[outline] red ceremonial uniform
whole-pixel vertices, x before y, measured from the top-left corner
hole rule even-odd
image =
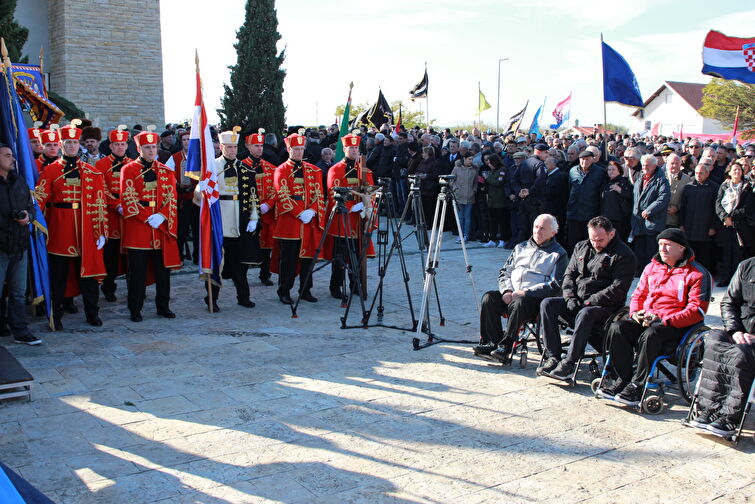
[[[99,160],[95,166],[96,170],[103,175],[106,189],[108,225],[108,233],[107,238],[112,239],[120,239],[122,235],[122,217],[118,210],[120,203],[120,181],[122,168],[133,160],[127,157],[118,160],[113,154]]]
[[[333,187],[342,187],[357,188],[368,185],[373,185],[373,179],[372,172],[366,166],[361,168],[360,163],[345,158],[328,169],[328,183],[329,195],[327,211],[329,215],[335,203],[333,192]],[[360,199],[351,200],[345,201],[345,205],[349,212],[349,219],[351,232],[349,237],[353,238],[357,237],[362,227],[362,219],[359,212],[351,212],[351,208],[362,200]],[[330,227],[328,234],[330,236],[348,237],[345,229],[340,229],[338,223],[334,220]]]
[[[108,232],[106,189],[103,178],[93,167],[76,158],[63,157],[45,168],[35,189],[35,196],[40,207],[44,209],[49,232],[47,247],[47,253],[67,257],[81,257],[80,278],[101,277],[105,275],[102,251],[96,249],[96,241],[101,236],[107,236]]]
[[[284,240],[301,240],[299,258],[313,258],[321,237],[326,221],[324,194],[322,183],[322,172],[318,167],[303,161],[296,163],[290,159],[277,167],[274,174],[274,185],[277,197],[275,206],[276,224],[273,238]],[[306,209],[314,211],[315,215],[309,224],[305,224],[297,217]]]
[[[165,268],[179,269],[182,264],[179,256],[177,242],[177,214],[176,183],[174,174],[168,167],[156,161],[150,164],[141,157],[125,165],[121,171],[120,192],[120,202],[123,212],[123,220],[122,247],[146,250],[162,250],[163,261]],[[148,217],[160,213],[166,220],[155,230],[146,222]]]
[[[258,210],[262,204],[266,204],[271,210],[261,215],[262,226],[259,237],[260,244],[260,248],[267,249],[272,249],[274,244],[274,234],[276,223],[275,211],[276,193],[274,182],[275,166],[262,158],[254,158],[250,156],[242,161],[243,164],[252,168],[255,173],[255,178],[259,203]]]

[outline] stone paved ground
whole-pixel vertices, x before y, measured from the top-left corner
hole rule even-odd
[[[128,322],[123,301],[103,306],[103,328],[85,326],[82,314],[65,316],[66,331],[52,335],[36,321],[33,328],[46,342],[38,348],[7,344],[38,381],[32,402],[16,401],[0,404],[0,458],[58,503],[208,503],[279,502],[292,503],[535,502],[755,502],[753,420],[738,448],[680,426],[685,404],[671,391],[669,410],[652,418],[592,398],[587,383],[589,372],[583,371],[577,388],[567,389],[536,376],[532,361],[526,369],[493,367],[473,357],[469,345],[443,344],[412,352],[410,334],[386,328],[340,330],[338,301],[328,298],[325,270],[315,277],[315,292],[321,302],[302,306],[297,320],[275,298],[274,287],[261,287],[252,271],[254,310],[233,305],[231,292],[221,293],[221,312],[210,317],[201,300],[204,293],[195,275],[187,269],[173,276],[175,322],[157,318],[149,308],[141,325]],[[477,338],[475,305],[458,246],[446,242],[438,278],[441,300],[448,322],[438,333],[449,338]],[[475,246],[470,252],[479,292],[495,287],[497,270],[509,252]],[[390,266],[386,286],[386,323],[408,325],[410,318],[396,260]],[[415,301],[419,304],[420,270],[417,253],[406,253]],[[710,323],[720,323],[717,302]]]

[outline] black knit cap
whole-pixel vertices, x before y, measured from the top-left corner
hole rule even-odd
[[[656,240],[664,239],[672,241],[688,249],[690,248],[685,235],[683,231],[677,228],[668,228],[659,233]]]

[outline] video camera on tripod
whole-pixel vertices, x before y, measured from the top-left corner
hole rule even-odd
[[[343,187],[337,186],[332,188],[334,200],[337,202],[351,201],[354,200],[353,188],[349,187]]]

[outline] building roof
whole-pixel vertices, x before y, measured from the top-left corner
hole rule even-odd
[[[664,89],[668,87],[685,101],[697,112],[702,106],[702,91],[706,84],[678,82],[672,81],[666,81],[643,103],[643,108],[647,107]],[[638,108],[632,115],[637,117],[642,109]]]
[[[567,132],[578,133],[583,136],[586,137],[594,134],[596,128],[598,133],[605,134],[614,134],[614,132],[609,130],[605,130],[602,126],[598,125],[595,127],[591,127],[573,126],[568,128]]]

